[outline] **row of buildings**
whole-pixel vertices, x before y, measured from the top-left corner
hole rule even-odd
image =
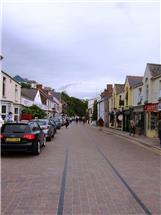
[[[130,119],[134,119],[136,123],[136,132],[141,135],[145,135],[149,137],[158,137],[158,132],[157,127],[158,121],[161,117],[161,64],[152,64],[148,63],[146,66],[145,71],[143,76],[131,76],[127,75],[123,84],[107,84],[106,88],[97,99],[97,118],[102,117],[105,123],[105,126],[117,129],[124,131],[129,131],[129,125]],[[92,116],[94,98],[88,102],[88,108],[89,116]]]
[[[22,110],[26,107],[31,107],[29,106],[35,105],[46,112],[47,117],[58,115],[58,116],[62,114],[62,107],[61,94],[56,92],[52,89],[49,87],[44,88],[41,84],[37,84],[36,81],[29,82],[23,82],[24,84],[28,84],[30,83],[31,88],[21,88],[22,80],[11,77],[10,75],[3,71],[1,71],[0,76],[0,114],[3,120],[4,119],[5,119],[9,112],[13,112],[14,120],[16,121],[21,119]]]

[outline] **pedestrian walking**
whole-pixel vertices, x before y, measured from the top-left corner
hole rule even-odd
[[[102,131],[102,129],[104,125],[104,121],[101,116],[98,121],[99,130]]]
[[[161,146],[161,117],[158,122],[158,137],[160,141],[160,148]]]
[[[82,118],[83,124],[87,123],[86,122],[86,117],[84,115]]]
[[[9,112],[5,119],[5,122],[13,122],[14,121],[12,112]]]
[[[78,124],[79,118],[77,116],[75,120],[76,122],[76,124]]]
[[[135,135],[136,127],[135,120],[133,119],[130,120],[129,131],[129,133],[130,137],[132,133],[133,137]]]
[[[69,120],[67,118],[65,123],[66,129],[69,125]]]

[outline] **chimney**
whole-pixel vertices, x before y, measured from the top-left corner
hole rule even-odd
[[[38,89],[42,89],[42,84],[37,84],[36,87]]]

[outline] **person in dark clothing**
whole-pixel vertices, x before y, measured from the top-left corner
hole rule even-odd
[[[75,120],[76,122],[76,124],[78,124],[79,118],[77,116]]]
[[[65,123],[66,129],[69,125],[69,120],[67,118]]]
[[[101,116],[98,121],[99,130],[102,131],[102,129],[104,125],[104,121]]]
[[[134,119],[132,119],[130,120],[129,131],[130,131],[129,133],[130,137],[132,133],[134,137],[135,134],[136,126]]]
[[[158,122],[158,135],[160,142],[160,148],[161,146],[161,117]]]

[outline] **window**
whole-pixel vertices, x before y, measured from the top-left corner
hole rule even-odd
[[[146,100],[148,101],[149,88],[148,84],[146,84]]]
[[[19,109],[18,108],[14,108],[14,121],[18,121],[19,117]]]
[[[19,99],[18,98],[18,87],[19,86],[15,85],[15,100]]]
[[[142,88],[139,88],[138,91],[138,105],[142,103]]]
[[[148,101],[149,89],[148,82],[148,78],[146,78],[145,81],[145,101],[149,102]]]
[[[6,86],[6,79],[7,78],[3,77],[3,85],[2,92],[2,96],[5,97],[5,93],[7,92],[5,92]]]
[[[11,124],[6,124],[3,129],[4,129],[3,132],[10,133],[25,133],[26,131],[26,134],[29,130],[29,129],[28,125],[24,124],[13,124],[9,125]]]
[[[126,88],[125,101],[126,99],[126,106],[128,106],[128,88]]]
[[[148,129],[155,130],[153,129],[157,129],[157,112],[149,112],[148,115]]]
[[[2,105],[2,115],[3,121],[6,117],[7,113],[7,109],[6,105]]]

